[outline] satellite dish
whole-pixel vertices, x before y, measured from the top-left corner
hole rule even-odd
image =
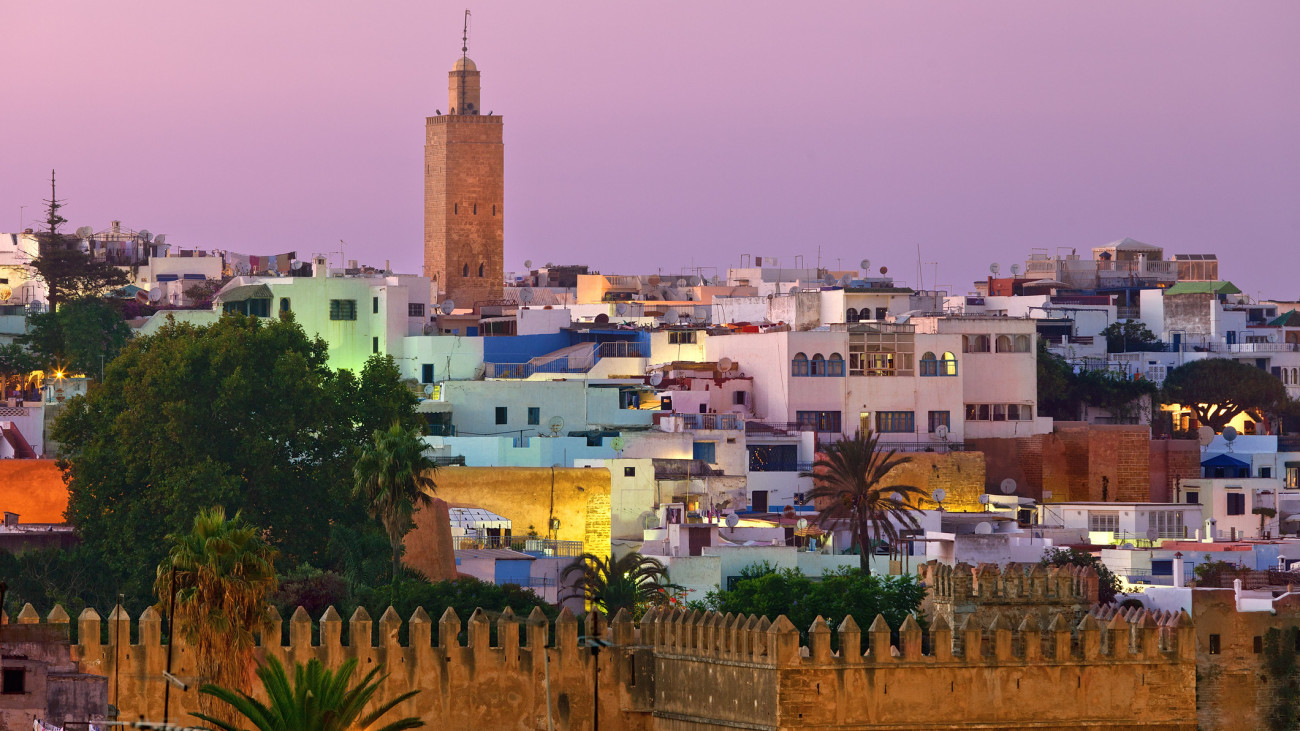
[[[1197,429],[1197,435],[1200,446],[1203,447],[1208,446],[1213,439],[1215,435],[1212,427],[1206,426],[1203,425]]]
[[[676,280],[675,286],[679,288],[686,287],[687,283],[686,279],[680,278]]]
[[[806,529],[808,527],[808,523],[807,519],[803,518],[799,518],[796,524],[796,528],[801,531]]]
[[[548,425],[553,435],[558,436],[559,432],[564,428],[565,422],[563,418],[559,416],[555,416],[550,419]]]
[[[150,242],[152,239],[152,233],[146,229],[143,229],[138,232],[138,235],[146,242]]]
[[[880,267],[879,271],[882,276],[887,274],[888,270],[887,266],[883,266],[881,267]]]
[[[676,322],[678,318],[678,311],[673,306],[665,309],[663,316],[664,321],[670,324]]]
[[[740,520],[739,516],[734,513],[731,513],[725,518],[725,522],[728,528],[734,529],[738,524]]]
[[[93,228],[89,226],[82,226],[77,229],[76,232],[77,237],[84,239],[87,239],[93,236]]]
[[[1267,337],[1268,342],[1272,343],[1276,343],[1278,338],[1278,334],[1274,332],[1268,334]]]
[[[797,294],[800,290],[799,285],[794,285],[789,288],[788,292],[792,295]]]
[[[622,316],[626,315],[628,311],[628,305],[625,303],[618,303],[615,307],[615,311],[617,315]]]
[[[530,269],[533,265],[533,263],[531,259],[526,259],[523,264],[526,269]]]
[[[609,315],[605,313],[600,313],[594,317],[594,322],[598,324],[607,324],[609,321]]]
[[[626,443],[624,438],[620,436],[614,437],[611,441],[611,447],[617,452],[621,452],[624,448]]]
[[[1000,266],[997,262],[990,264],[989,269],[990,273],[996,276],[1000,270]]]
[[[553,268],[555,265],[551,262],[548,261],[545,265],[547,269]]]
[[[860,263],[860,267],[864,272],[869,273],[871,263],[869,259],[863,259]]]
[[[645,530],[653,530],[659,527],[659,520],[656,514],[647,510],[641,516],[642,525]]]
[[[844,287],[850,286],[852,282],[852,277],[849,275],[845,275],[839,280],[839,284]]]
[[[719,369],[723,371],[729,371],[735,363],[728,357],[723,357],[719,359],[718,364]]]
[[[1010,495],[1014,493],[1017,487],[1015,479],[1007,478],[1000,483],[1000,488],[1004,495]]]
[[[946,440],[949,434],[949,427],[941,424],[936,427],[935,431],[936,437],[942,440]]]
[[[828,273],[823,277],[823,283],[828,286],[832,286],[836,284],[838,280],[832,275]]]
[[[979,535],[989,535],[993,533],[993,525],[986,521],[984,521],[977,524],[975,528],[975,533]]]
[[[1235,427],[1227,426],[1221,432],[1224,441],[1230,444],[1238,437],[1238,432]]]
[[[519,293],[519,298],[522,303],[526,305],[531,303],[534,299],[535,294],[532,288],[523,288]]]
[[[658,386],[662,383],[664,379],[664,375],[662,371],[656,371],[652,373],[649,380],[651,385]]]
[[[449,315],[455,310],[455,303],[451,298],[445,300],[441,303],[440,310],[444,315]]]
[[[940,488],[933,491],[931,496],[934,501],[941,503],[946,497],[946,490]]]
[[[432,396],[435,389],[433,384],[428,384],[424,387],[423,392],[428,396]]]
[[[1020,272],[1020,264],[1014,264],[1010,266],[1010,270],[1013,276],[1017,276]]]
[[[154,243],[161,245],[165,244],[166,234],[159,234],[154,238]]]

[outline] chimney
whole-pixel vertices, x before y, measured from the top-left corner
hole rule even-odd
[[[313,277],[328,277],[328,267],[326,257],[322,255],[317,255],[313,257]]]
[[[1184,560],[1182,552],[1176,552],[1172,560],[1173,582],[1173,586],[1180,588],[1184,586]]]
[[[4,511],[4,527],[16,527],[19,522],[19,514],[7,511]]]

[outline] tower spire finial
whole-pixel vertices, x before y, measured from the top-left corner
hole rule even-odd
[[[467,59],[468,22],[471,14],[469,9],[466,9],[464,15],[464,19],[462,43],[462,57]]]

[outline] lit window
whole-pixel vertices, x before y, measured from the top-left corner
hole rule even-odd
[[[909,433],[915,431],[914,412],[910,411],[881,411],[876,413],[876,431],[880,433]]]

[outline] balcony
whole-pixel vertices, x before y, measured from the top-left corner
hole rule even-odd
[[[724,430],[737,431],[748,428],[742,416],[738,414],[675,414],[673,418],[679,419],[683,430]]]
[[[522,536],[469,536],[452,536],[453,550],[505,549],[533,555],[571,557],[581,556],[583,552],[583,542],[537,538]]]

